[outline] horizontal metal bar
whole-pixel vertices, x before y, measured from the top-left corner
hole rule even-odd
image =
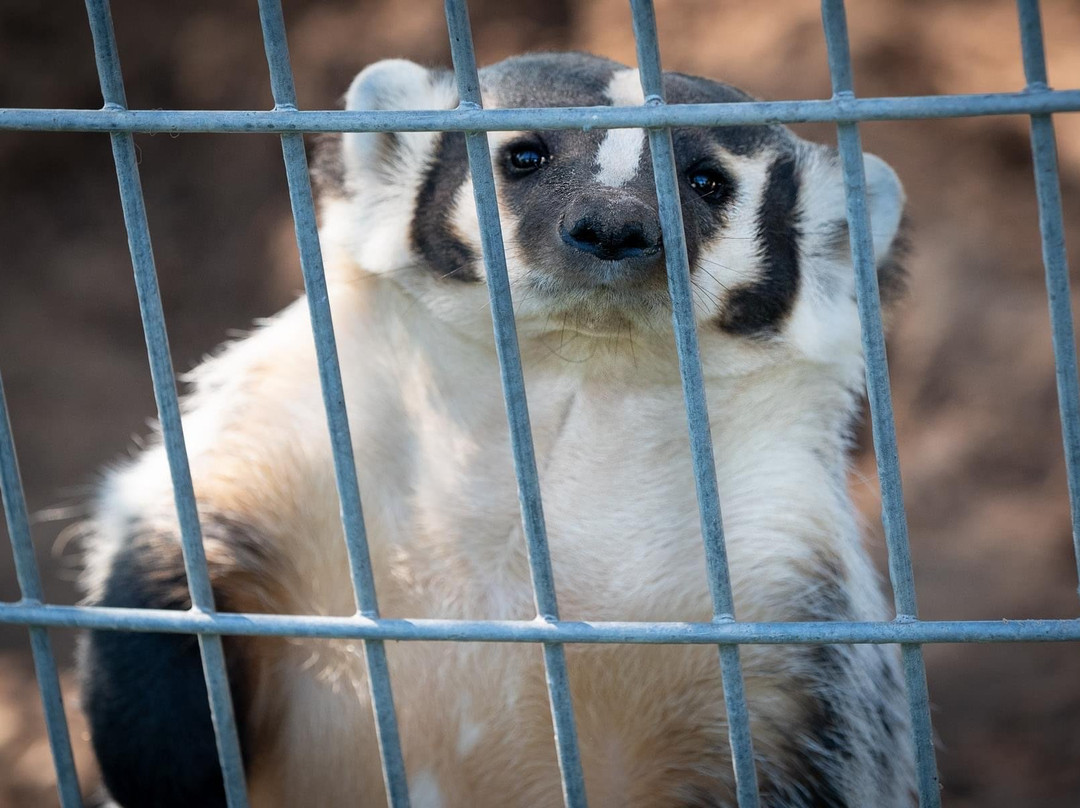
[[[316,616],[180,611],[51,605],[30,602],[0,603],[0,624],[167,633],[217,634],[231,636],[276,636],[358,640],[497,642],[602,644],[862,644],[941,643],[1080,642],[1080,619],[961,621],[898,620],[885,622],[608,622],[553,621],[480,621]]]
[[[152,133],[216,132],[227,133],[294,133],[384,131],[486,131],[746,125],[782,123],[875,121],[1080,112],[1080,89],[983,94],[745,102],[741,103],[671,105],[656,107],[594,107],[526,109],[462,109],[429,111],[253,110],[96,110],[16,108],[0,109],[0,130],[135,132]]]

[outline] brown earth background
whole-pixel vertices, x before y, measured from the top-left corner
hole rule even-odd
[[[1078,604],[1026,118],[993,118],[865,124],[864,145],[893,163],[907,186],[914,237],[910,297],[891,336],[890,359],[921,615],[931,619],[1077,617]],[[0,356],[48,597],[57,603],[74,603],[75,554],[69,528],[98,468],[121,455],[154,410],[108,140],[104,135],[0,132]],[[141,135],[136,138],[175,365],[183,371],[235,330],[289,302],[301,287],[279,146],[273,135]],[[945,805],[951,808],[1076,808],[1080,803],[1080,647],[1067,644],[926,647]],[[860,0],[848,10],[859,94],[906,95],[1020,90],[1023,86],[1015,6],[1007,0]],[[115,0],[113,13],[132,108],[268,108],[270,93],[254,2]],[[657,5],[665,67],[722,78],[768,99],[828,97],[829,83],[817,3],[806,0],[659,0]],[[332,108],[356,71],[376,59],[398,55],[433,64],[450,63],[441,3],[436,0],[287,0],[285,9],[301,107]],[[0,107],[96,108],[101,104],[83,4],[71,0],[0,0]],[[549,0],[539,3],[472,0],[477,49],[483,63],[531,49],[584,49],[634,63],[628,4],[620,0]],[[58,803],[25,630],[0,626],[0,808],[46,808]],[[1043,3],[1051,81],[1058,87],[1080,87],[1080,3],[1050,0]],[[1080,115],[1057,116],[1067,242],[1080,255]],[[96,777],[70,671],[73,636],[55,631],[80,777],[92,792]],[[867,520],[874,555],[885,568],[873,460],[864,437],[852,485]],[[18,597],[9,551],[0,526],[0,600]],[[803,135],[833,141],[832,125],[801,126]]]

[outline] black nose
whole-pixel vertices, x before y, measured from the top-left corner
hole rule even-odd
[[[570,205],[563,218],[559,233],[566,244],[603,260],[616,261],[656,255],[661,247],[661,238],[656,211],[642,201],[630,196],[615,199],[601,196],[581,197]]]

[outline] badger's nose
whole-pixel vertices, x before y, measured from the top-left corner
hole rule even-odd
[[[661,250],[661,239],[657,211],[643,201],[629,195],[617,197],[590,195],[580,197],[567,208],[560,227],[560,234],[566,245],[606,261],[619,261],[656,255]]]

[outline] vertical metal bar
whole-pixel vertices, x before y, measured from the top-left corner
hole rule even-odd
[[[320,380],[330,437],[344,533],[358,614],[377,619],[379,613],[343,387],[303,138],[301,134],[282,134],[281,139],[294,223],[315,343]],[[387,799],[391,808],[409,808],[409,792],[384,642],[376,639],[363,642]],[[260,0],[259,6],[265,49],[276,110],[296,110],[296,95],[280,0]]]
[[[838,126],[838,146],[844,174],[851,249],[856,276],[856,296],[861,325],[867,390],[871,410],[872,430],[881,488],[883,521],[896,609],[900,620],[917,618],[916,598],[901,480],[870,218],[867,204],[864,166],[860,136],[856,123],[839,121]],[[913,741],[917,760],[919,801],[922,808],[939,808],[940,789],[934,752],[927,683],[921,646],[903,643],[901,650],[911,716]],[[852,70],[844,0],[822,0],[822,11],[834,97],[838,99],[853,98]]]
[[[110,135],[154,389],[173,487],[180,531],[185,570],[194,610],[209,613],[215,609],[187,455],[147,219],[132,134],[116,133]],[[247,808],[247,800],[242,759],[220,635],[199,635],[199,644],[227,800],[230,808]],[[126,109],[126,98],[108,0],[85,0],[93,37],[98,72],[106,109]]]
[[[1078,380],[1075,342],[1055,132],[1051,115],[1032,115],[1031,120],[1031,138],[1043,255],[1048,293],[1058,397],[1068,481],[1075,561],[1080,582],[1080,388]],[[1049,90],[1040,12],[1038,0],[1018,0],[1019,17],[1024,67],[1028,92],[1037,93]]]
[[[522,370],[487,134],[483,132],[466,132],[466,140],[490,297],[496,346],[509,426],[524,531],[538,616],[546,620],[558,620],[558,612]],[[565,803],[568,808],[585,808],[586,796],[564,650],[561,644],[545,643],[543,647],[548,688]],[[446,0],[445,8],[461,108],[478,109],[483,107],[470,26],[465,0]]]
[[[648,134],[658,198],[674,330],[687,415],[691,452],[715,621],[734,621],[734,608],[705,390],[700,360],[676,165],[670,129],[649,129]],[[742,808],[756,808],[760,803],[748,709],[746,702],[738,645],[718,646],[738,804]],[[640,78],[647,105],[663,105],[663,83],[653,0],[631,0]]]
[[[43,587],[34,551],[24,495],[2,381],[0,376],[0,487],[7,526],[13,550],[17,578],[23,603],[40,604],[44,599]],[[47,732],[57,777],[58,792],[62,808],[79,808],[81,801],[77,775],[63,705],[56,662],[47,628],[32,625],[29,629],[33,661],[43,706]]]

